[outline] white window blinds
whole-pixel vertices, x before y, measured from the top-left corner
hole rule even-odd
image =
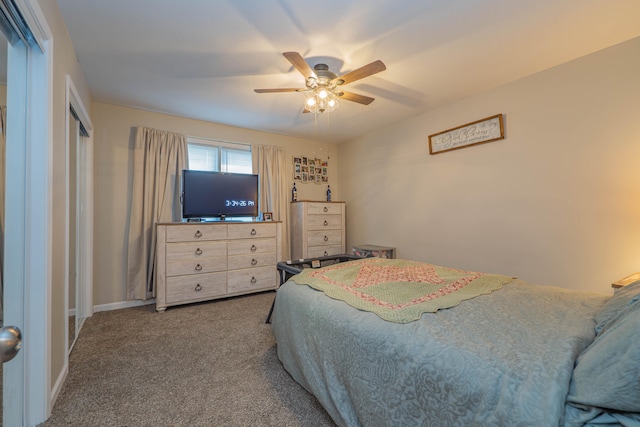
[[[188,161],[189,169],[196,170],[216,171],[236,173],[252,173],[252,154],[250,145],[238,144],[200,138],[188,137]]]

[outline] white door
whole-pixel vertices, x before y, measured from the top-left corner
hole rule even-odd
[[[22,330],[23,348],[12,360],[3,364],[3,425],[12,426],[35,425],[45,420],[50,410],[50,376],[48,364],[49,350],[47,320],[49,316],[50,261],[50,161],[51,59],[46,48],[50,33],[36,0],[0,0],[1,15],[10,19],[0,22],[3,32],[9,39],[7,59],[7,104],[5,194],[5,222],[3,272],[3,320],[5,325],[14,325]],[[20,18],[11,22],[14,15]]]
[[[24,109],[27,97],[21,93],[26,85],[25,78],[14,78],[19,71],[16,62],[21,61],[21,68],[26,71],[26,49],[24,45],[15,47],[8,45],[7,106],[5,188],[4,260],[3,265],[3,325],[24,329],[24,251],[25,244],[24,231],[24,221],[19,220],[17,206],[22,210],[24,205],[23,196],[16,194],[16,189],[24,187],[24,180],[18,177],[24,174],[25,166],[24,157],[21,153],[25,135],[25,119],[24,114],[19,115],[15,112]],[[22,380],[24,373],[24,351],[18,356],[3,364],[3,425],[24,425],[23,414],[23,402],[24,384]],[[14,162],[21,157],[20,164]]]

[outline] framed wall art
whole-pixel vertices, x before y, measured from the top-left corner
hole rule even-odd
[[[503,115],[499,114],[438,133],[429,136],[429,150],[430,154],[436,154],[498,140],[504,139]]]

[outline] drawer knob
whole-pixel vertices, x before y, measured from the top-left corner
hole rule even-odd
[[[325,213],[328,212],[329,208],[328,210],[328,207],[325,206],[323,209],[323,210]]]
[[[328,222],[326,219],[324,222],[324,226],[328,226]]]
[[[326,242],[330,239],[327,238],[329,237],[325,235],[324,237],[324,241]]]
[[[195,271],[201,271],[203,267],[199,264],[198,263],[195,267]]]
[[[253,284],[255,284],[257,281],[258,280],[254,277],[252,277],[251,282]]]
[[[326,250],[324,253],[324,256],[328,256],[328,252]]]
[[[199,284],[197,284],[194,289],[197,293],[198,292],[202,290],[202,286]]]
[[[254,228],[252,229],[250,234],[253,236],[257,234],[256,230]]]
[[[251,250],[253,252],[255,252],[257,249],[257,247],[253,244],[252,243]]]
[[[198,238],[202,237],[202,232],[201,234],[200,230],[197,230],[194,236],[194,237]]]
[[[203,253],[201,249],[199,248],[197,248],[195,252],[195,255],[199,255],[198,256],[202,254]]]
[[[251,264],[252,265],[254,266],[257,265],[258,261],[256,259],[252,259]]]

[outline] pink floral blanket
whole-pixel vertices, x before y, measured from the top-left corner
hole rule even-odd
[[[419,319],[424,312],[431,312],[456,306],[462,301],[493,292],[511,281],[511,277],[500,275],[460,270],[406,260],[395,259],[367,258],[365,259],[341,263],[318,269],[306,269],[292,278],[295,283],[308,286],[321,291],[331,298],[341,300],[358,309],[375,313],[384,320],[399,323],[406,323]]]

